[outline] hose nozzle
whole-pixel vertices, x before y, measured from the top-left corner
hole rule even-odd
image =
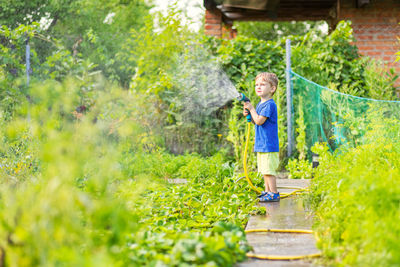
[[[236,97],[238,101],[249,102],[250,102],[249,98],[248,98],[242,93],[238,93],[238,96]]]
[[[243,93],[239,93],[237,97],[236,97],[238,101],[245,102],[250,102],[250,99],[246,97]],[[252,121],[251,116],[249,111],[249,114],[246,116],[247,122],[251,122]]]

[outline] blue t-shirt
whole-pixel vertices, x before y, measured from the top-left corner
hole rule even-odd
[[[277,121],[278,121],[277,114],[277,107],[273,99],[264,102],[263,103],[259,102],[256,107],[257,114],[268,118],[262,125],[255,125],[255,141],[254,152],[279,152],[278,126]]]

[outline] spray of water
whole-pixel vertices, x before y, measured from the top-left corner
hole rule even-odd
[[[237,98],[239,94],[235,87],[215,58],[211,57],[205,49],[199,46],[191,47],[185,55],[179,57],[177,61],[177,66],[172,74],[174,82],[181,88],[177,96],[181,101],[176,101],[182,103],[181,109],[184,113],[196,116],[203,114],[208,115],[224,105],[233,99]]]

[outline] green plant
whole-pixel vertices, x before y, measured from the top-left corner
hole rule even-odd
[[[328,264],[339,266],[362,266],[370,264],[378,264],[382,266],[396,265],[399,260],[398,254],[394,251],[399,250],[398,243],[394,241],[399,230],[397,222],[399,216],[397,207],[399,202],[400,152],[399,124],[398,120],[389,120],[381,118],[373,124],[365,143],[355,148],[346,148],[340,149],[335,154],[331,154],[326,146],[318,145],[312,150],[320,155],[320,164],[315,174],[311,187],[310,202],[316,213],[315,230],[319,239],[318,243]]]
[[[394,69],[386,68],[383,63],[372,59],[368,59],[370,60],[366,60],[365,73],[366,85],[368,92],[366,96],[374,99],[385,100],[395,100],[399,98],[396,95],[396,90],[395,83],[398,78],[398,75],[396,75]]]
[[[352,30],[349,22],[341,21],[337,26],[334,32],[324,38],[322,38],[310,31],[304,38],[294,41],[292,56],[292,62],[293,70],[306,78],[323,86],[327,86],[329,82],[333,83],[339,88],[345,84],[353,94],[360,96],[364,96],[366,91],[364,82],[363,81],[364,71],[361,59],[355,46],[350,43],[353,39]],[[306,58],[309,60],[304,60]]]
[[[309,179],[313,177],[313,174],[312,163],[305,159],[300,159],[292,158],[294,159],[289,159],[286,167],[289,172],[289,176],[287,176],[291,179]]]
[[[307,155],[306,136],[306,125],[304,119],[304,114],[303,107],[304,109],[303,101],[302,97],[299,98],[298,109],[298,117],[296,120],[297,126],[296,131],[298,134],[296,138],[296,146],[298,153],[299,151],[299,155],[298,157],[300,161],[305,160]]]

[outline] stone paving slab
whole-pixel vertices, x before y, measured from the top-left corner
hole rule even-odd
[[[185,184],[187,183],[187,179],[177,178],[173,179],[167,179],[168,182],[172,184]]]
[[[268,228],[279,229],[311,229],[312,223],[312,216],[304,210],[303,203],[301,199],[297,197],[291,197],[280,200],[280,202],[264,203],[260,202],[258,205],[266,207],[267,213],[266,215],[255,215],[250,218],[246,226],[246,230],[253,229]]]
[[[290,261],[272,261],[258,260],[250,259],[245,262],[241,263],[236,266],[243,267],[293,267],[308,267],[313,266],[311,261],[302,260]]]
[[[277,185],[280,186],[291,186],[304,187],[308,187],[310,184],[311,180],[309,179],[294,179],[282,178],[278,178],[277,181]],[[285,176],[280,176],[283,177],[287,177]]]
[[[283,199],[279,202],[267,203],[260,202],[259,205],[265,206],[267,210],[267,215],[262,215],[251,216],[245,230],[254,229],[311,229],[312,223],[312,217],[310,212],[304,206],[301,198],[295,196]],[[320,251],[316,248],[314,236],[310,234],[280,233],[247,233],[247,238],[248,242],[254,249],[253,253],[271,255],[301,255],[318,253]],[[251,259],[237,265],[239,267],[280,266],[285,267],[297,266],[304,267],[314,266],[311,260],[278,261]],[[287,179],[277,179],[277,186],[307,187],[311,180]],[[279,189],[280,192],[289,192],[295,189]]]

